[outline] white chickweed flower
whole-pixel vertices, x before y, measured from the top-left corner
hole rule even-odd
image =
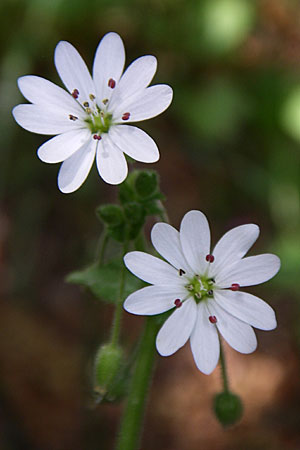
[[[274,311],[266,302],[251,294],[240,291],[240,287],[260,284],[272,278],[280,269],[280,259],[272,254],[244,257],[259,235],[259,226],[252,224],[241,225],[227,232],[219,241],[211,253],[210,248],[210,231],[208,221],[203,213],[193,210],[184,215],[179,232],[167,223],[158,223],[154,225],[151,234],[152,243],[159,254],[168,262],[143,252],[134,251],[126,254],[124,258],[125,264],[130,271],[145,282],[152,284],[133,293],[125,300],[124,307],[128,312],[140,315],[156,315],[175,308],[160,330],[156,340],[157,351],[164,356],[171,355],[186,343],[189,338],[192,352],[197,366],[203,373],[210,374],[216,367],[220,354],[219,332],[232,348],[242,353],[251,353],[256,349],[257,341],[252,327],[264,330],[274,329],[277,325]]]
[[[58,176],[58,186],[62,192],[69,193],[78,189],[86,179],[95,158],[100,176],[109,184],[119,184],[126,178],[128,170],[124,153],[138,161],[148,163],[156,162],[159,158],[159,151],[153,139],[142,130],[127,123],[140,121],[154,117],[163,112],[171,104],[173,92],[170,86],[162,84],[148,87],[156,71],[157,61],[155,57],[150,55],[143,56],[132,62],[124,73],[125,53],[123,42],[118,34],[112,32],[105,35],[98,45],[94,61],[92,78],[85,63],[78,52],[70,43],[63,41],[59,42],[55,50],[55,63],[59,76],[70,93],[43,78],[29,75],[18,79],[19,88],[26,99],[32,103],[19,105],[13,109],[13,115],[18,124],[27,130],[38,134],[57,135],[43,144],[38,150],[38,155],[41,160],[48,163],[62,163]]]

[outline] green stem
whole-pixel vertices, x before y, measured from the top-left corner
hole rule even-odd
[[[139,446],[147,395],[151,381],[156,350],[155,345],[155,340],[158,329],[160,325],[154,317],[147,317],[143,336],[140,342],[135,369],[130,384],[127,403],[124,411],[117,443],[116,450],[137,450]]]
[[[220,344],[220,360],[221,370],[223,382],[224,392],[228,393],[229,391],[228,378],[227,374],[225,357],[223,347],[222,341],[220,337],[219,336]]]
[[[105,251],[109,238],[109,236],[105,230],[101,236],[100,241],[98,245],[98,249],[96,258],[99,264],[99,265],[103,264],[104,257]]]
[[[127,243],[124,243],[123,250],[121,262],[120,283],[119,294],[118,300],[115,308],[114,317],[111,332],[111,342],[113,345],[117,345],[119,340],[121,324],[121,320],[123,309],[122,303],[124,299],[125,282],[126,274],[126,268],[123,261],[123,258],[127,251]]]

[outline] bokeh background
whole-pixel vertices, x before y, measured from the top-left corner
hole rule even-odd
[[[36,157],[36,149],[46,138],[24,131],[14,121],[10,112],[13,106],[23,101],[15,82],[20,75],[37,74],[61,85],[53,63],[54,48],[59,40],[68,40],[76,46],[91,68],[94,52],[101,37],[108,31],[117,31],[125,41],[128,63],[142,54],[154,54],[160,63],[154,83],[168,83],[174,88],[174,102],[162,116],[140,124],[159,144],[161,159],[154,167],[160,173],[162,189],[167,197],[166,205],[173,225],[178,226],[184,213],[193,208],[203,210],[210,219],[214,242],[228,229],[239,224],[253,222],[261,225],[261,235],[251,253],[274,252],[282,258],[282,270],[273,281],[249,290],[267,300],[277,311],[278,328],[271,332],[257,332],[260,347],[252,356],[241,355],[226,347],[231,387],[244,401],[245,413],[241,423],[224,431],[214,418],[211,407],[212,396],[222,388],[219,369],[208,377],[196,370],[188,345],[170,358],[158,357],[141,449],[192,450],[203,448],[213,450],[295,450],[300,448],[299,318],[300,262],[300,3],[295,0],[89,0],[1,0],[1,56],[0,251],[0,447],[4,450],[108,450],[112,448],[123,403],[94,405],[91,389],[91,359],[98,345],[108,338],[113,309],[110,305],[102,304],[88,292],[63,280],[67,274],[92,262],[102,228],[94,213],[96,206],[116,199],[117,189],[104,184],[94,169],[78,192],[62,195],[56,186],[57,165],[45,165]],[[143,319],[125,314],[122,337],[127,350],[137,338]]]

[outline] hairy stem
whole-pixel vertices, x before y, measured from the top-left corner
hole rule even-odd
[[[153,365],[156,351],[155,346],[155,339],[159,326],[154,317],[147,317],[144,332],[141,339],[134,371],[131,381],[129,390],[127,403],[124,411],[117,443],[116,450],[137,450],[139,446],[140,438],[142,430],[142,426],[146,403],[146,399],[150,384],[153,370]]]

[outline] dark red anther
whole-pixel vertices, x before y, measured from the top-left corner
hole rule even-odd
[[[237,283],[233,283],[230,288],[232,291],[238,291],[240,289],[240,285]]]
[[[211,264],[213,262],[215,258],[214,257],[212,254],[208,254],[207,256],[206,254],[206,261],[210,262]]]
[[[179,275],[181,276],[185,274],[186,272],[182,269],[180,267],[179,271]]]
[[[101,136],[96,134],[92,136],[94,137],[93,138],[96,140],[100,140],[99,141],[101,140]]]
[[[177,309],[178,308],[182,306],[182,303],[180,299],[176,299],[174,302],[174,303]]]
[[[113,89],[115,88],[116,84],[115,80],[111,78],[110,78],[108,82],[108,86]]]
[[[213,324],[214,324],[218,321],[217,320],[216,316],[209,316],[209,321]]]
[[[74,89],[72,93],[73,98],[76,99],[78,98],[79,94],[79,93],[78,89]]]
[[[130,114],[131,113],[127,112],[123,114],[122,119],[123,120],[128,120],[130,118]]]

